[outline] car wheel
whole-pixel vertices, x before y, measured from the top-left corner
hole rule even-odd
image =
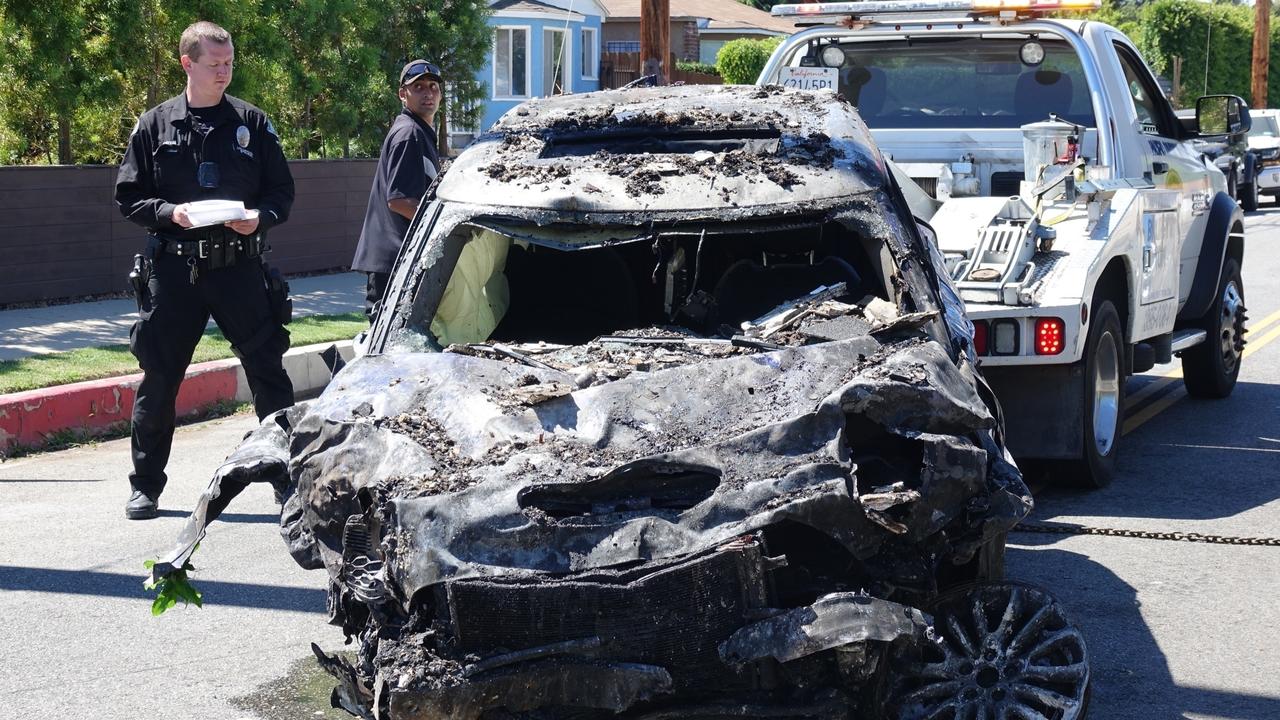
[[[1234,257],[1226,257],[1216,299],[1199,326],[1207,331],[1206,341],[1182,353],[1184,383],[1188,393],[1194,397],[1211,398],[1225,398],[1231,394],[1238,378],[1244,345],[1244,325],[1246,317],[1243,287],[1239,263]]]
[[[1238,198],[1241,206],[1245,211],[1252,212],[1257,210],[1259,205],[1259,199],[1256,181],[1248,183],[1241,184],[1238,189]]]
[[[933,718],[1053,718],[1061,720],[1081,720],[1087,716],[1091,679],[1087,649],[1082,632],[1067,619],[1062,608],[1047,592],[1019,583],[1004,582],[959,588],[941,596],[930,606],[937,642],[924,644],[917,654],[895,648],[886,667],[884,720],[922,720]]]
[[[1066,478],[1069,484],[1092,489],[1104,488],[1113,481],[1118,446],[1121,438],[1125,389],[1124,350],[1124,335],[1118,312],[1111,300],[1105,300],[1094,305],[1094,316],[1089,328],[1083,361],[1084,380],[1083,445],[1081,459],[1067,467]]]

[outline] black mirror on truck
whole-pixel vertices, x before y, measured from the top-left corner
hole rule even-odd
[[[1247,132],[1251,126],[1248,104],[1241,98],[1233,95],[1209,95],[1198,98],[1196,106],[1196,117],[1199,136],[1215,136]]]

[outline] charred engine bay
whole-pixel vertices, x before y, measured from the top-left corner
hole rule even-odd
[[[290,476],[296,488],[281,519],[295,557],[329,569],[331,619],[361,641],[358,663],[322,659],[341,682],[335,696],[353,713],[384,718],[753,717],[784,704],[798,717],[847,717],[878,663],[872,640],[919,643],[929,634],[917,609],[948,583],[966,580],[980,548],[1012,527],[1031,508],[1029,493],[988,432],[995,423],[964,366],[918,329],[933,316],[894,316],[879,301],[851,306],[814,296],[729,339],[698,336],[677,328],[654,327],[574,345],[454,345],[445,352],[371,356],[344,369],[320,398],[289,413]],[[824,637],[796,629],[826,612],[856,615],[859,629]],[[728,696],[741,706],[735,716],[707,709]]]

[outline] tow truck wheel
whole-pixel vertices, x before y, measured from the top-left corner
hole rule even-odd
[[[1244,325],[1245,317],[1244,294],[1239,264],[1235,258],[1227,257],[1223,269],[1217,298],[1199,325],[1207,331],[1206,341],[1182,352],[1184,383],[1188,393],[1195,397],[1220,399],[1230,395],[1237,381],[1244,347]]]
[[[1082,456],[1069,476],[1072,484],[1095,489],[1110,485],[1115,473],[1115,460],[1121,435],[1125,377],[1122,353],[1124,336],[1118,313],[1111,299],[1095,303],[1093,318],[1088,331],[1084,362],[1084,419]]]
[[[1053,718],[1061,720],[1082,720],[1087,714],[1091,678],[1088,653],[1082,633],[1066,616],[1060,605],[1046,592],[1022,583],[1005,582],[967,586],[941,595],[930,607],[936,639],[914,652],[897,646],[890,650],[886,671],[884,720],[907,720],[991,718]]]

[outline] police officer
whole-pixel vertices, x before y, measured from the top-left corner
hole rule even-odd
[[[395,259],[422,197],[438,173],[440,162],[436,145],[436,132],[433,125],[442,97],[442,79],[439,67],[419,58],[407,63],[400,73],[397,94],[402,104],[402,111],[394,120],[382,146],[369,197],[366,214],[351,269],[367,273],[366,314],[372,321],[374,307],[383,297]]]
[[[187,76],[186,91],[144,113],[133,130],[116,182],[115,199],[125,217],[148,230],[146,250],[135,265],[142,275],[138,283],[139,319],[132,328],[130,344],[144,374],[133,405],[131,446],[134,469],[129,478],[133,491],[125,507],[127,519],[156,518],[175,426],[175,400],[195,348],[211,315],[243,364],[259,419],[293,403],[293,388],[281,361],[289,341],[278,311],[283,297],[273,297],[264,278],[263,233],[286,220],[294,197],[294,183],[274,129],[261,109],[224,93],[232,78],[234,50],[229,32],[204,20],[185,28],[179,43],[180,62]],[[257,216],[199,227],[189,213],[191,201],[239,200]]]

